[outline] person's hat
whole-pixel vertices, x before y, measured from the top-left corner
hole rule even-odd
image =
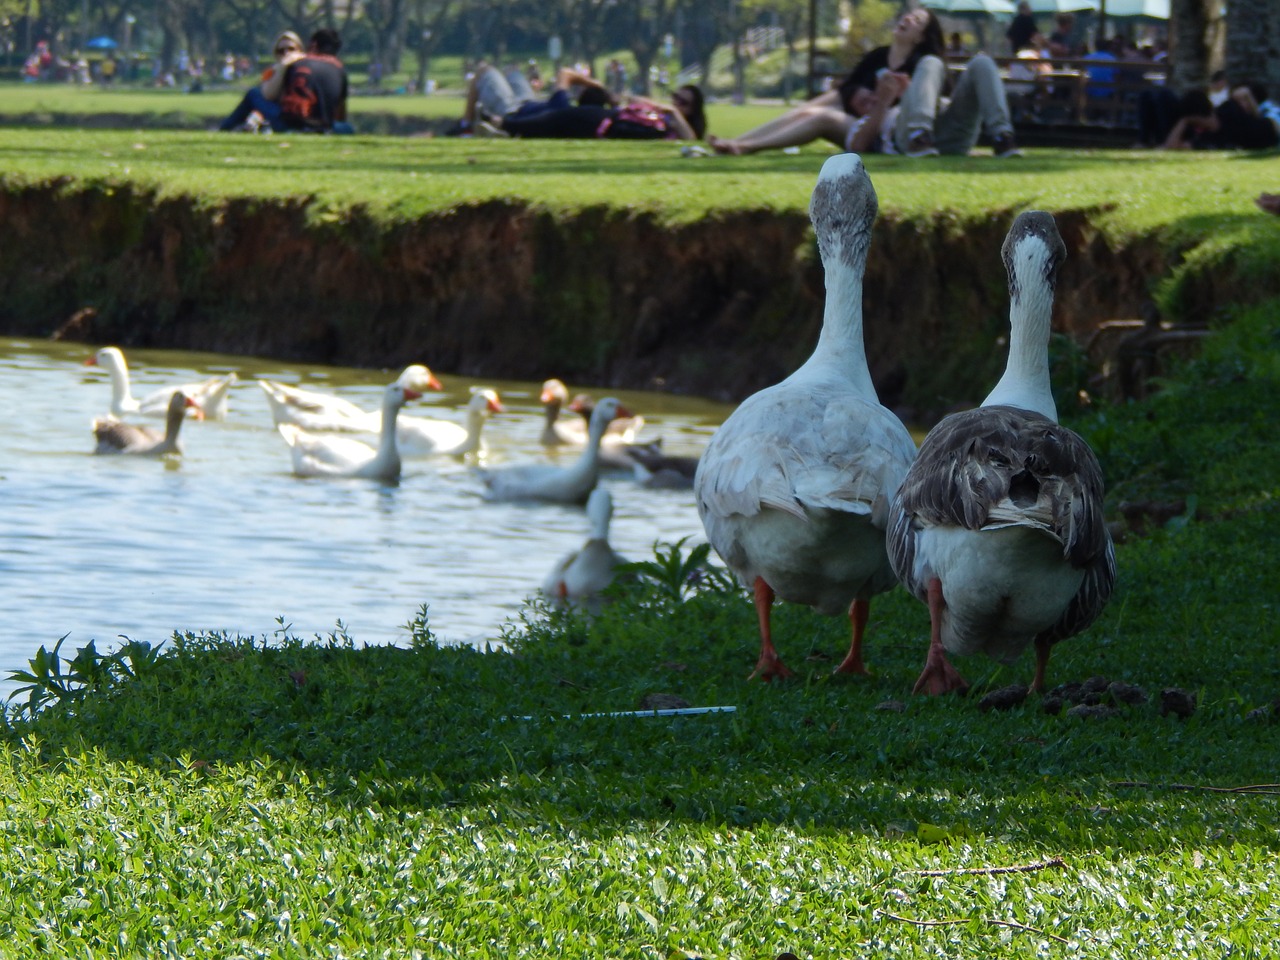
[[[279,47],[282,41],[286,41],[292,44],[300,51],[304,50],[305,46],[298,34],[290,30],[286,30],[277,36],[273,44],[273,51]]]

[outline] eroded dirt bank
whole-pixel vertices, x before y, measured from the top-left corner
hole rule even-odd
[[[397,367],[413,361],[465,376],[537,380],[555,375],[571,381],[738,399],[790,372],[812,349],[821,320],[822,277],[806,219],[802,214],[731,213],[674,229],[626,211],[594,208],[568,218],[501,203],[482,204],[407,223],[387,225],[358,212],[316,224],[303,202],[241,201],[212,206],[185,199],[160,201],[146,191],[52,183],[0,193],[0,330],[8,335],[63,336],[95,343],[175,347],[364,366]],[[982,395],[1003,363],[1008,301],[999,250],[1011,216],[960,225],[950,220],[877,223],[866,284],[866,332],[869,361],[885,400],[924,410]],[[1169,268],[1155,242],[1112,250],[1082,212],[1057,214],[1070,253],[1061,275],[1056,316],[1059,328],[1083,340],[1098,322],[1137,315],[1153,284]]]

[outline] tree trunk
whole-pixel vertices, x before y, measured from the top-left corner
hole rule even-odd
[[[1256,82],[1271,85],[1270,69],[1280,55],[1278,39],[1274,33],[1276,5],[1273,0],[1230,0],[1226,13],[1225,71],[1232,84]]]
[[[1170,39],[1171,48],[1170,55],[1172,66],[1170,77],[1170,86],[1179,93],[1192,89],[1207,87],[1210,70],[1211,41],[1209,32],[1213,16],[1211,8],[1213,0],[1171,0]]]

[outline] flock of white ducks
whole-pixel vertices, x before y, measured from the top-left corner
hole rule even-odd
[[[495,390],[474,386],[462,423],[401,414],[406,403],[443,386],[426,366],[412,364],[384,388],[380,408],[370,411],[336,395],[265,379],[256,381],[266,397],[275,427],[290,451],[293,474],[302,477],[370,479],[394,484],[402,473],[402,456],[464,456],[483,452],[482,427],[490,415],[505,411]],[[607,543],[613,500],[598,484],[602,466],[637,467],[625,454],[644,421],[634,416],[614,397],[593,404],[584,394],[567,405],[567,388],[555,379],[544,385],[543,398],[548,428],[554,425],[561,406],[590,416],[559,423],[556,444],[581,447],[578,457],[568,465],[530,464],[480,471],[486,499],[525,500],[578,504],[589,503],[590,537],[582,549],[556,564],[554,585],[546,591],[552,602],[598,610],[601,593],[621,561]],[[139,401],[132,397],[127,362],[118,347],[104,347],[85,363],[106,369],[112,380],[111,413],[94,421],[95,453],[156,457],[181,453],[179,434],[185,418],[225,419],[228,389],[236,382],[236,374],[160,390]],[[131,422],[126,416],[165,416],[164,431]],[[618,451],[613,462],[601,455],[606,436],[608,448]]]
[[[813,355],[792,377],[745,400],[713,437],[698,467],[694,494],[709,540],[726,564],[755,596],[761,650],[754,674],[767,680],[791,674],[774,647],[769,613],[775,597],[806,604],[828,614],[848,612],[852,643],[837,672],[865,673],[861,647],[871,597],[900,581],[928,606],[932,626],[926,665],[914,689],[933,695],[967,687],[945,655],[981,652],[1007,662],[1034,644],[1037,658],[1033,689],[1042,689],[1051,645],[1088,627],[1109,600],[1115,574],[1113,548],[1102,517],[1103,478],[1096,459],[1082,438],[1058,424],[1049,383],[1048,344],[1057,268],[1066,252],[1051,216],[1033,211],[1017,218],[1002,250],[1009,277],[1011,340],[1007,371],[980,408],[943,419],[928,435],[918,453],[902,423],[878,402],[867,367],[862,332],[862,283],[877,197],[859,157],[849,153],[830,158],[822,168],[810,211],[826,276],[827,298],[821,335]]]

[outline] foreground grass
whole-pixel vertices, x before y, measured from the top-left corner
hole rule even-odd
[[[1147,404],[1101,410],[1077,424],[1101,450],[1115,497],[1193,497],[1196,505],[1163,529],[1121,544],[1119,589],[1102,620],[1054,652],[1050,683],[1099,675],[1141,685],[1152,698],[1102,719],[1046,714],[1035,697],[1005,713],[979,710],[981,693],[1030,674],[1027,660],[1007,669],[974,659],[958,664],[978,689],[969,699],[910,697],[924,655],[926,611],[899,590],[876,601],[868,649],[874,677],[838,682],[827,674],[847,640],[840,622],[781,605],[776,637],[801,680],[786,684],[747,683],[756,635],[748,600],[666,575],[630,592],[594,623],[531,611],[509,630],[507,653],[438,648],[423,617],[412,649],[361,649],[341,635],[322,643],[178,635],[156,657],[135,646],[90,690],[70,690],[35,716],[10,718],[0,754],[6,813],[0,824],[0,930],[8,955],[565,957],[946,957],[1274,957],[1278,812],[1277,779],[1275,545],[1280,539],[1280,456],[1269,432],[1278,412],[1277,303],[1239,317],[1185,376]],[[633,709],[654,692],[736,712],[672,718],[587,716]],[[1163,687],[1194,693],[1198,709],[1185,719],[1160,710]]]

